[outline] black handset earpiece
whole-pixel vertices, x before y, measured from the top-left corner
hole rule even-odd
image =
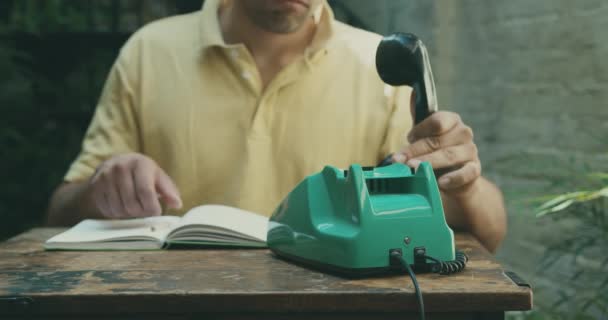
[[[381,79],[386,83],[393,86],[407,85],[413,88],[415,95],[414,109],[415,111],[415,124],[420,123],[433,112],[437,111],[437,101],[433,76],[426,48],[422,41],[415,35],[408,33],[394,33],[383,38],[378,46],[376,54],[376,65],[377,71]],[[392,163],[392,156],[391,154],[378,165],[383,166]]]

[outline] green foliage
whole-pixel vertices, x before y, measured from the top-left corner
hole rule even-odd
[[[557,289],[547,288],[540,288],[540,290],[555,290],[551,293],[554,299],[550,304],[539,304],[537,310],[527,315],[526,319],[538,319],[542,318],[559,319],[596,319],[602,315],[608,314],[608,258],[605,253],[608,246],[608,173],[595,173],[587,175],[583,186],[589,190],[569,192],[559,195],[543,198],[544,202],[536,209],[536,215],[544,222],[548,222],[569,226],[563,229],[556,242],[549,244],[540,261],[537,272],[555,274],[560,284]]]
[[[537,213],[537,217],[541,217],[547,214],[562,211],[567,209],[574,204],[587,202],[602,197],[608,197],[608,186],[599,190],[589,191],[578,191],[564,194],[556,197],[544,203],[539,209]]]
[[[141,24],[169,15],[201,9],[202,0],[141,0],[137,1],[127,0],[91,0],[85,1],[63,0],[1,0],[8,2],[10,13],[6,23],[10,30],[14,31],[38,34],[64,32],[131,32]]]
[[[116,40],[113,45],[100,41],[92,41],[77,34],[69,34],[60,37],[34,34],[42,29],[67,25],[77,26],[81,20],[59,14],[59,8],[65,5],[65,1],[14,1],[11,12],[6,21],[0,21],[0,115],[0,137],[3,175],[0,190],[0,241],[33,226],[41,224],[50,194],[60,182],[69,165],[78,152],[83,134],[88,124],[102,84],[121,42]],[[55,6],[57,10],[33,10],[38,5],[46,9]],[[27,22],[27,18],[33,21],[42,20],[35,23],[38,29],[33,28],[34,22]],[[84,39],[94,46],[82,46]]]
[[[0,239],[18,232],[41,222],[46,206],[47,201],[54,187],[58,185],[68,165],[77,153],[83,133],[89,120],[93,105],[86,105],[89,99],[82,94],[87,92],[86,81],[75,81],[71,79],[83,77],[83,70],[76,69],[65,75],[63,81],[59,81],[52,75],[46,74],[44,69],[39,69],[32,54],[12,47],[10,42],[4,42],[0,47],[0,111],[2,115],[0,122],[0,140],[2,147],[3,180],[0,186],[0,218],[3,222],[0,226]]]
[[[71,30],[84,31],[86,27],[86,17],[82,12],[86,10],[87,1],[74,1],[50,0],[43,1],[31,0],[13,1],[13,9],[10,16],[9,25],[13,30],[17,30],[21,32],[29,32],[34,33]]]

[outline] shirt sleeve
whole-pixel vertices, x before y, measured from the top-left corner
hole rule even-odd
[[[130,152],[138,152],[140,148],[139,130],[136,114],[136,106],[135,95],[132,88],[137,87],[132,84],[134,78],[132,72],[128,72],[128,68],[134,64],[129,62],[131,53],[126,44],[112,68],[106,81],[92,120],[86,132],[79,155],[71,165],[63,180],[69,182],[85,180],[91,176],[103,161],[115,155]]]
[[[399,151],[409,144],[407,137],[408,132],[411,130],[413,121],[410,110],[410,101],[412,89],[406,86],[398,87],[392,87],[387,85],[387,90],[391,91],[389,102],[391,106],[392,111],[387,125],[387,129],[384,142],[380,150],[379,161],[383,160],[388,155]]]

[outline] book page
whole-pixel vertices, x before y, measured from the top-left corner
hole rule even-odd
[[[137,240],[148,239],[163,242],[165,237],[173,228],[179,224],[180,217],[170,216],[159,216],[155,217],[151,217],[121,220],[100,220],[88,219],[81,222],[67,231],[53,237],[47,241],[47,244],[60,243],[85,243],[109,241],[130,240]]]
[[[256,239],[265,242],[266,240],[268,218],[264,216],[248,211],[232,207],[220,205],[204,205],[192,209],[187,214],[183,216],[179,228],[186,232],[189,225],[202,225],[220,228],[219,230],[214,230],[214,232],[222,232],[221,229],[227,229]],[[199,236],[205,236],[204,234]]]

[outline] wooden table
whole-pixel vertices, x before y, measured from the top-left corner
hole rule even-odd
[[[351,320],[374,319],[418,319],[417,305],[411,280],[407,276],[397,275],[355,280],[331,276],[290,264],[275,257],[267,250],[214,249],[114,252],[44,252],[42,242],[64,229],[38,228],[0,244],[0,319],[22,318],[71,319],[89,318],[96,319],[186,319],[207,317],[214,319],[347,319]],[[516,284],[513,280],[505,275],[501,267],[473,237],[465,234],[457,234],[457,247],[464,250],[471,258],[467,267],[462,273],[449,276],[422,274],[417,277],[424,296],[428,319],[504,319],[504,310],[529,310],[532,305],[532,292],[529,287]]]

